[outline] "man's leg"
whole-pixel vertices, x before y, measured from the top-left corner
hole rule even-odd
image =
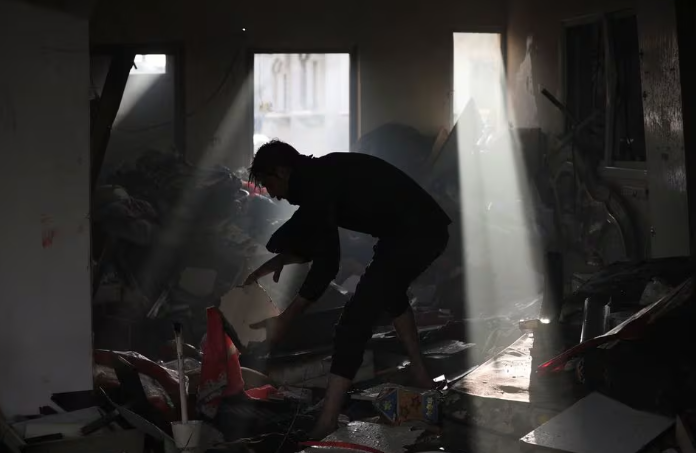
[[[388,272],[388,285],[394,292],[392,297],[384,299],[386,311],[393,317],[393,324],[397,334],[408,354],[415,383],[419,387],[428,389],[434,386],[433,382],[426,369],[419,345],[419,337],[414,315],[407,295],[407,291],[412,282],[429,267],[432,263],[445,249],[449,238],[448,231],[444,227],[441,231],[434,231],[427,235],[414,235],[412,241],[388,245],[391,272]]]
[[[382,284],[384,266],[376,253],[375,259],[367,268],[365,273],[358,284],[355,293],[345,306],[336,328],[334,340],[334,351],[330,375],[325,397],[323,409],[314,429],[309,436],[314,439],[320,439],[325,437],[336,429],[339,415],[346,395],[358,370],[362,364],[366,344],[371,339],[373,325],[384,307],[381,303],[385,295]]]
[[[419,345],[419,338],[414,315],[410,305],[403,313],[395,318],[393,322],[396,332],[403,345],[406,350],[410,360],[412,373],[415,381],[415,385],[421,388],[428,389],[433,388],[433,382],[426,369]]]
[[[324,403],[321,414],[315,426],[309,436],[313,439],[321,440],[336,430],[338,423],[338,419],[343,405],[344,399],[352,384],[352,380],[335,374],[330,374],[325,396]]]
[[[360,281],[352,298],[346,305],[336,327],[335,346],[330,376],[323,409],[316,426],[310,436],[314,438],[322,438],[335,430],[345,396],[351,385],[357,371],[362,363],[365,347],[372,335],[372,328],[379,315],[385,310],[393,317],[395,328],[408,353],[417,376],[417,384],[428,388],[432,387],[432,380],[428,377],[418,345],[418,335],[413,314],[406,294],[411,282],[427,268],[443,251],[448,239],[446,228],[444,234],[435,241],[436,246],[414,251],[413,243],[398,241],[386,241],[380,240],[375,248],[375,255]],[[413,238],[418,245],[418,238]]]

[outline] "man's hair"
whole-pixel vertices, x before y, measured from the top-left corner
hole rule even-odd
[[[249,169],[249,178],[251,182],[257,183],[260,176],[264,174],[272,174],[278,167],[294,168],[302,156],[295,148],[288,144],[279,140],[275,139],[262,145],[257,151]]]

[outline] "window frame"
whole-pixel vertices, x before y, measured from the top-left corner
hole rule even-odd
[[[350,59],[349,90],[349,149],[353,150],[360,134],[359,55],[358,46],[340,48],[286,47],[252,47],[247,50],[247,61],[248,75],[252,81],[248,86],[248,94],[249,98],[247,115],[249,119],[249,143],[253,143],[248,152],[249,159],[253,159],[254,109],[254,60],[256,54],[348,54]]]
[[[610,88],[610,78],[614,72],[606,70],[610,64],[613,65],[613,50],[608,38],[610,30],[609,18],[637,16],[637,12],[633,9],[621,9],[604,11],[599,13],[591,14],[561,22],[563,28],[560,45],[560,54],[561,89],[564,105],[568,102],[569,83],[568,70],[568,32],[570,28],[597,23],[601,23],[604,43],[605,73],[604,82],[607,95],[605,112],[610,112],[612,117],[610,125],[605,122],[604,153],[600,166],[600,172],[607,174],[614,174],[626,177],[645,177],[647,170],[647,151],[645,161],[615,161],[613,153],[615,145],[614,137],[616,125],[616,114],[615,110],[616,94],[615,90]],[[564,124],[568,124],[565,117]]]
[[[449,82],[448,101],[447,103],[450,131],[456,126],[457,117],[454,111],[454,35],[462,33],[471,34],[496,34],[500,35],[501,54],[504,76],[507,83],[508,76],[507,41],[507,32],[505,27],[495,26],[482,26],[480,27],[469,27],[462,29],[451,29],[448,35],[449,39]],[[507,115],[508,103],[507,96],[503,96],[503,107]]]

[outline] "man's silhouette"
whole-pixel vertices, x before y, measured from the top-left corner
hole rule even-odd
[[[258,149],[250,169],[250,178],[267,189],[270,196],[300,206],[292,218],[276,231],[266,247],[276,255],[252,273],[246,280],[247,284],[272,273],[276,282],[285,264],[312,262],[308,275],[294,300],[280,316],[266,321],[270,341],[278,341],[293,319],[321,296],[338,272],[340,257],[338,227],[372,235],[378,239],[372,260],[358,284],[353,296],[346,305],[336,327],[332,365],[323,411],[311,436],[315,438],[323,438],[335,429],[345,395],[362,363],[365,347],[372,335],[372,327],[385,310],[391,317],[397,333],[409,355],[416,383],[420,387],[431,388],[433,384],[425,369],[418,345],[418,334],[407,294],[410,285],[445,249],[449,240],[448,227],[451,221],[433,198],[406,174],[379,158],[357,153],[334,153],[318,158],[302,155],[290,145],[279,141],[271,141]]]

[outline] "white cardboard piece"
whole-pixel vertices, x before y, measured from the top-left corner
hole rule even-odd
[[[674,419],[636,410],[599,393],[592,393],[522,438],[521,442],[530,446],[568,453],[637,453],[674,424]]]

